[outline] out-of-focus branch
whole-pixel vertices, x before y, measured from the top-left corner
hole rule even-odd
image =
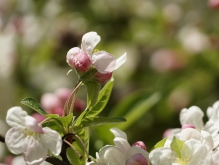
[[[0,142],[5,143],[5,137],[4,136],[0,134]]]

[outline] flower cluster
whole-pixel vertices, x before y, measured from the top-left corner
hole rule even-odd
[[[202,119],[204,115],[201,109],[197,106],[193,106],[188,109],[182,109],[180,115],[180,123],[182,124],[182,128],[177,128],[169,130],[165,135],[166,137],[155,145],[153,149],[149,153],[141,148],[133,146],[132,147],[128,144],[126,134],[120,130],[116,129],[110,129],[114,134],[115,138],[114,140],[115,146],[106,146],[101,149],[96,155],[96,163],[89,163],[92,165],[98,165],[103,164],[112,165],[116,164],[121,165],[147,165],[151,163],[153,165],[219,165],[219,124],[218,120],[219,116],[219,101],[207,109],[207,115],[209,119],[204,125]]]

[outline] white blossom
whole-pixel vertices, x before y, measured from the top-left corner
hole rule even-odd
[[[24,159],[27,165],[38,165],[43,162],[46,158],[49,150],[55,155],[59,155],[61,151],[62,141],[61,136],[55,131],[47,127],[42,128],[41,124],[39,124],[36,120],[36,119],[31,116],[30,116],[20,107],[13,107],[7,111],[6,121],[11,128],[7,131],[5,138],[5,141],[8,148],[13,154],[19,154],[23,153]]]

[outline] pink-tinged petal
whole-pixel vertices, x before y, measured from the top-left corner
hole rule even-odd
[[[124,157],[124,153],[118,148],[114,146],[109,146],[107,145],[100,149],[99,154],[98,153],[100,163],[103,163],[109,165],[123,165],[125,162]]]
[[[8,130],[5,137],[5,142],[9,151],[13,153],[14,154],[19,154],[23,152],[27,146],[28,144],[28,140],[29,142],[27,135],[26,137],[24,133],[23,135],[23,130],[18,129],[14,128],[12,128]]]
[[[44,132],[40,123],[38,123],[36,119],[34,117],[30,116],[26,116],[25,118],[25,122],[26,128],[28,128],[30,131],[38,133],[43,134]]]
[[[15,157],[14,157],[10,165],[25,165],[26,164],[24,159],[23,156],[17,156]]]
[[[101,51],[94,53],[92,57],[92,62],[94,66],[97,70],[99,72],[104,74],[106,73],[113,72],[115,69],[116,65],[116,61],[114,57],[110,54],[104,51]]]
[[[127,160],[125,165],[148,165],[148,162],[146,158],[140,153],[134,155],[129,159]]]
[[[82,53],[78,53],[77,56],[76,54],[72,60],[72,62],[74,66],[77,70],[78,71],[82,73],[83,73],[89,70],[90,67],[92,63],[90,59],[87,54],[84,53],[84,52],[80,52]]]
[[[127,58],[127,56],[126,51],[123,55],[116,60],[116,67],[113,69],[115,70],[119,68],[122,64],[124,64]]]
[[[117,138],[114,138],[114,143],[116,147],[120,148],[122,152],[126,152],[131,146],[130,145],[125,139],[119,137],[115,137]]]
[[[113,73],[111,72],[103,74],[99,72],[97,72],[94,74],[95,80],[96,81],[99,83],[105,83],[111,79]]]
[[[182,129],[191,128],[195,128],[194,125],[190,124],[184,124],[181,129],[184,130]]]
[[[127,137],[126,133],[117,128],[111,128],[110,130],[114,135],[115,137],[119,137],[125,139],[127,142]]]
[[[134,155],[135,155],[139,153],[147,160],[148,163],[149,161],[149,153],[141,148],[136,146],[131,146],[133,147],[129,148],[127,152],[126,151],[125,160],[131,159],[130,158]]]
[[[13,107],[9,109],[7,113],[6,120],[6,121],[8,124],[9,125],[12,127],[20,128],[21,129],[25,127],[25,117],[28,115],[26,111],[22,110],[22,108],[20,107]]]
[[[74,68],[74,65],[73,60],[76,55],[83,52],[80,48],[76,47],[72,48],[67,52],[66,58],[66,61],[70,67]]]
[[[44,144],[45,143],[40,142],[39,139],[35,139],[32,135],[29,139],[29,143],[25,151],[24,152],[24,159],[27,165],[38,165],[43,162],[46,158],[47,156],[48,150]]]
[[[62,139],[59,133],[47,127],[44,127],[43,130],[45,132],[42,136],[41,134],[41,140],[45,147],[46,147],[55,155],[59,155],[61,151],[62,143]]]
[[[180,121],[181,125],[187,124],[191,124],[197,129],[202,129],[203,125],[204,125],[202,119],[204,115],[204,114],[200,108],[196,106],[193,106],[188,109],[185,108],[181,110],[180,115]]]
[[[95,47],[100,41],[101,39],[99,35],[95,32],[90,32],[86,33],[84,36],[83,34],[81,47],[84,52],[90,57],[91,57],[91,55]]]
[[[45,118],[46,117],[38,113],[35,113],[30,116],[34,117],[37,121],[38,123],[42,122]]]

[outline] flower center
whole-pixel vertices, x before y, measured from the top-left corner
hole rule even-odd
[[[180,165],[187,165],[189,162],[189,158],[178,158],[175,160],[175,164],[176,163]]]
[[[29,130],[26,128],[23,130],[23,134],[26,136],[31,136],[35,137],[35,138],[40,136],[40,134],[36,132],[33,132]]]

